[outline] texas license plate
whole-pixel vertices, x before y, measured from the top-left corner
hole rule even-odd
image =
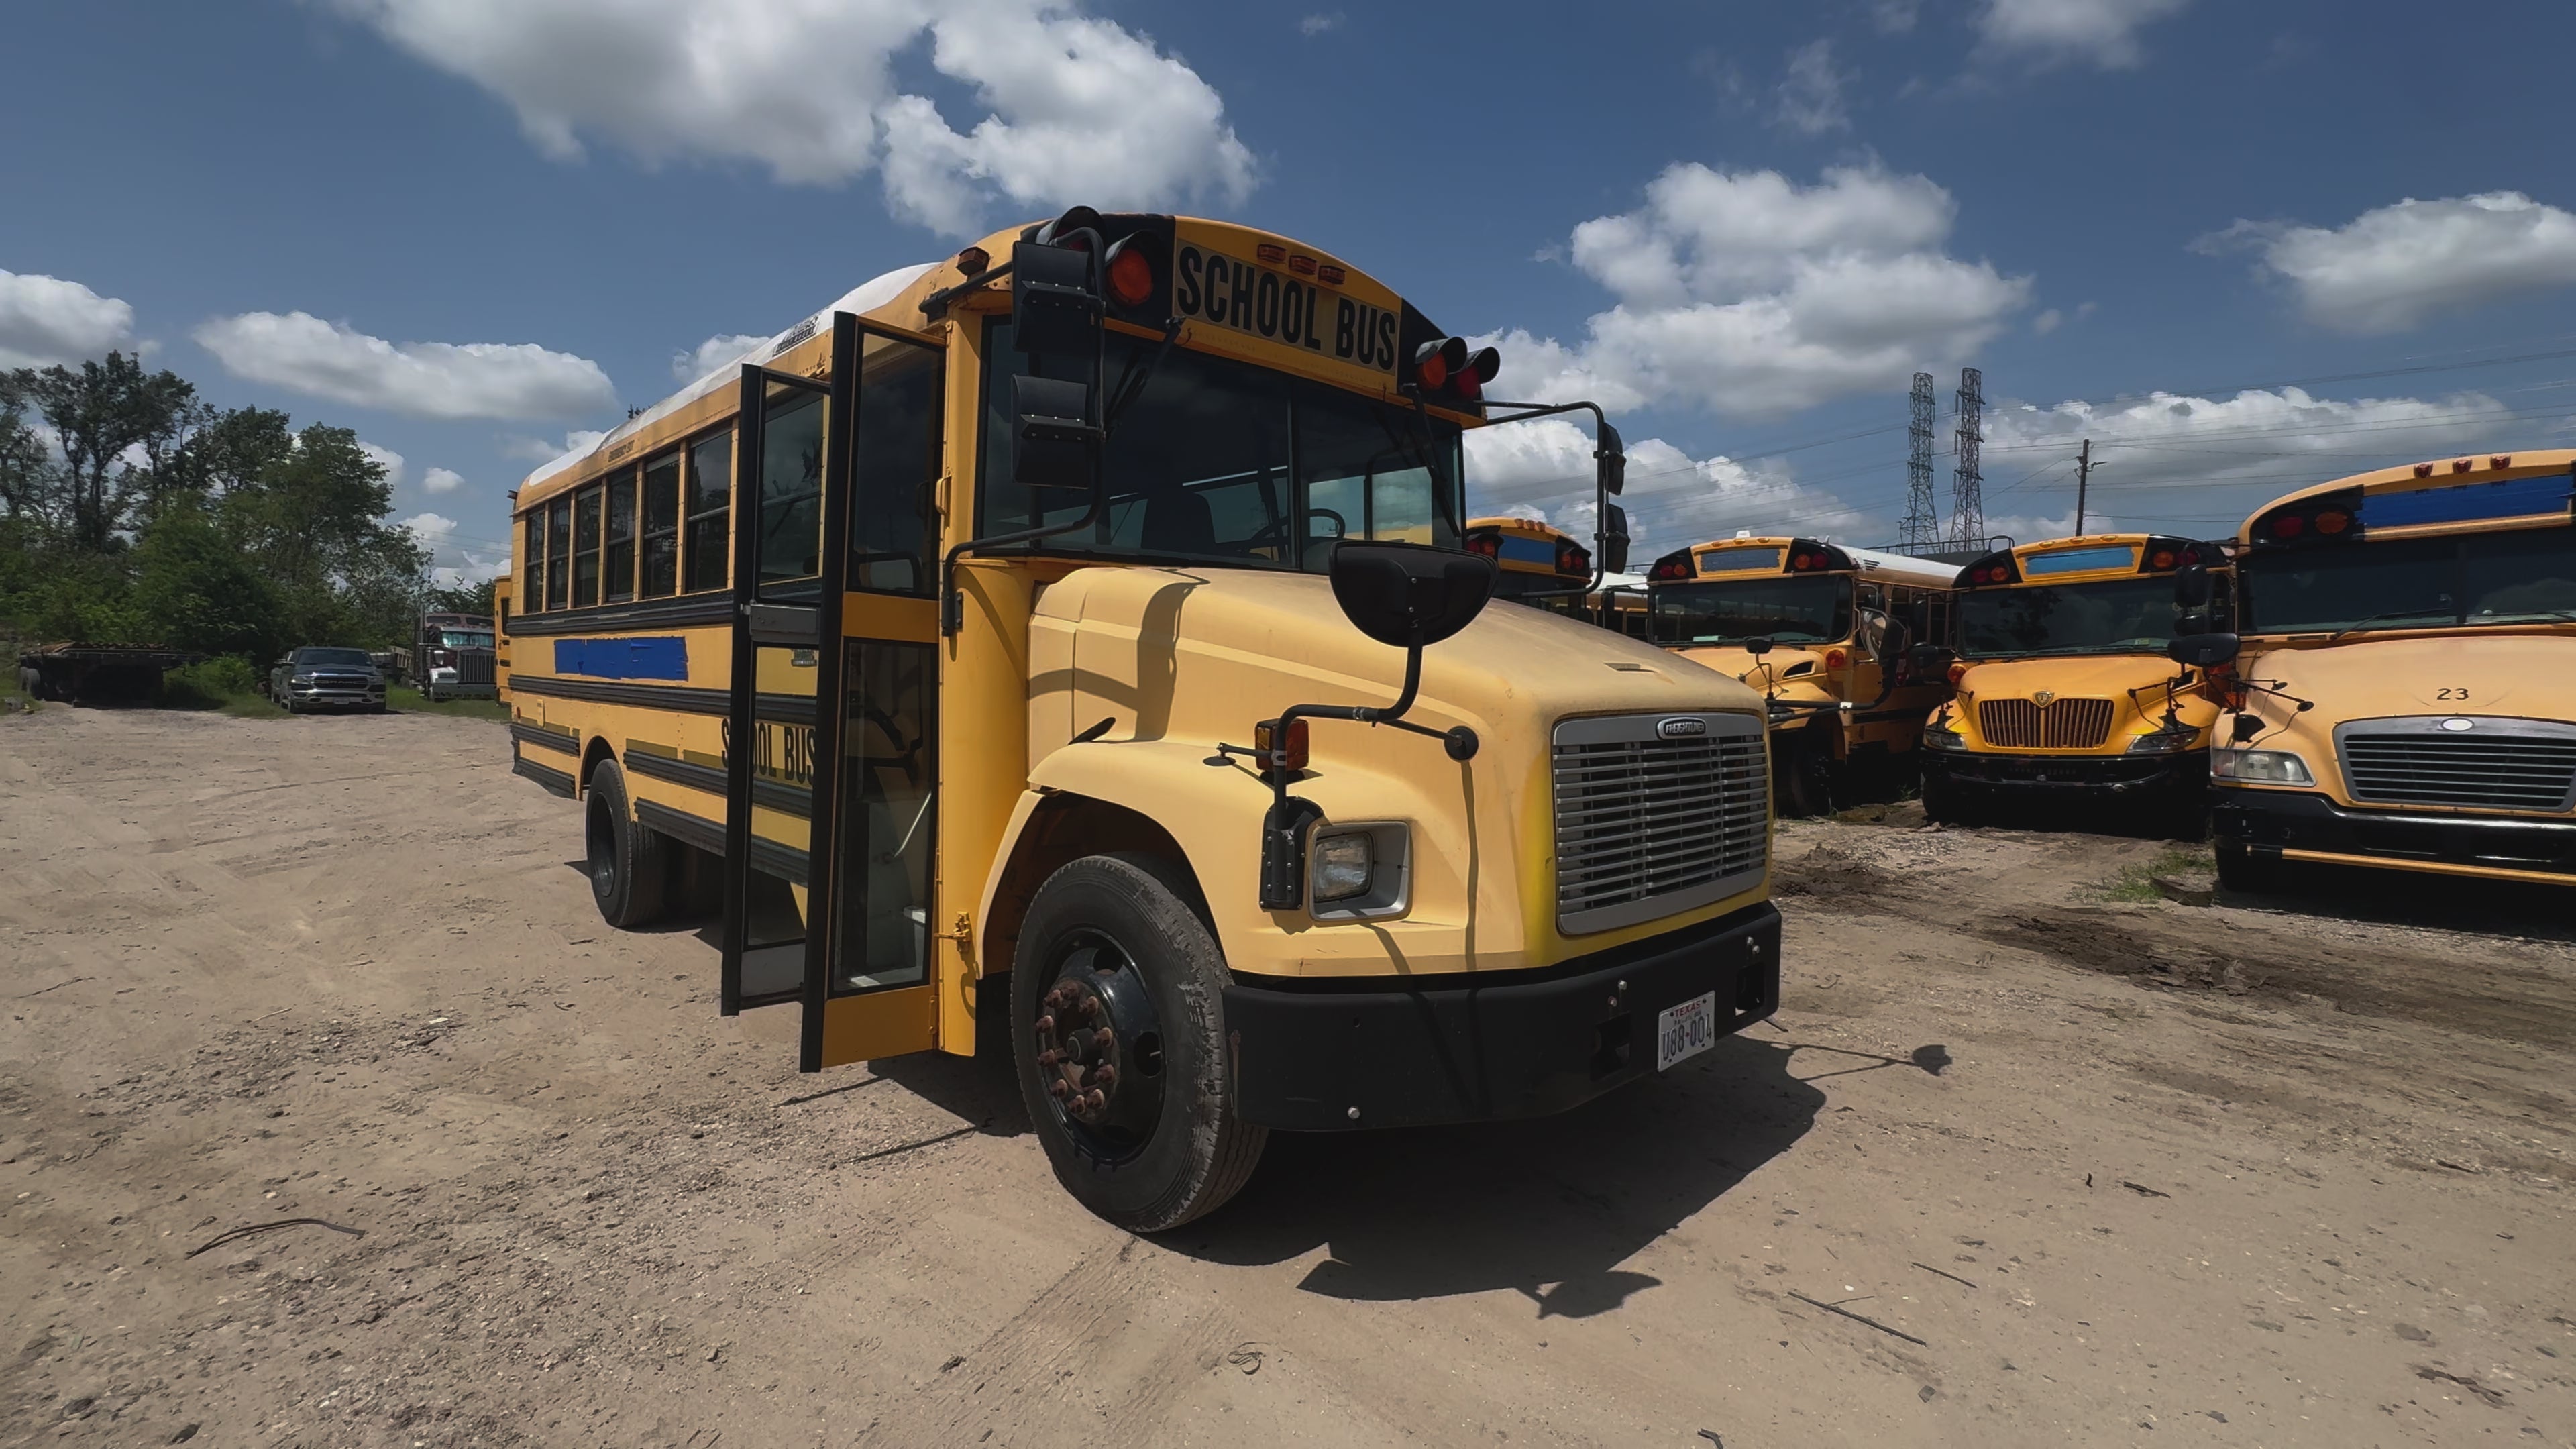
[[[1665,1009],[1658,1016],[1656,1069],[1660,1072],[1683,1060],[1713,1047],[1717,1038],[1715,1000],[1713,992]]]

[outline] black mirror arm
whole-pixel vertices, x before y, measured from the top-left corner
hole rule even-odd
[[[1594,547],[1592,551],[1594,567],[1590,582],[1579,589],[1558,589],[1532,592],[1521,595],[1521,599],[1577,595],[1587,597],[1600,588],[1606,576],[1606,559],[1601,528],[1607,516],[1609,494],[1601,482],[1597,465],[1598,446],[1596,441],[1596,503]],[[1555,405],[1489,400],[1486,405],[1490,408],[1519,409],[1507,417],[1487,419],[1487,426],[1528,420],[1578,411],[1589,411],[1596,421],[1596,440],[1607,423],[1605,411],[1595,402],[1584,401]]]
[[[1140,366],[1131,366],[1130,374],[1122,377],[1118,390],[1105,407],[1102,428],[1104,440],[1126,409],[1138,401],[1183,328],[1185,319],[1175,316],[1167,319],[1163,335],[1157,347]]]

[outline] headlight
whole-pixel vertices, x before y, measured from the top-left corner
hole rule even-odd
[[[1375,873],[1375,853],[1372,838],[1368,833],[1354,832],[1317,837],[1311,855],[1311,893],[1316,902],[1344,900],[1368,891]]]
[[[2133,737],[2128,746],[2128,754],[2167,754],[2181,752],[2189,748],[2195,737],[2192,732],[2159,732]]]
[[[2212,751],[2211,772],[2214,778],[2250,783],[2293,785],[2312,785],[2314,780],[2303,760],[2295,754],[2282,751],[2239,749],[2220,749]]]
[[[1923,743],[1931,748],[1947,750],[1966,749],[1964,738],[1953,729],[1937,725],[1927,725],[1922,734]]]
[[[291,676],[290,683],[297,685],[311,685],[314,681],[314,676],[308,673],[296,673]]]

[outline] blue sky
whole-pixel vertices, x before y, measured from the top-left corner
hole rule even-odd
[[[542,457],[676,386],[675,362],[712,337],[775,331],[879,271],[948,254],[961,233],[1087,203],[1227,215],[1305,238],[1381,275],[1448,328],[1502,339],[1502,391],[1613,402],[1635,455],[1632,503],[1645,551],[1749,527],[1884,542],[1903,508],[1905,383],[1917,367],[1939,377],[1946,515],[1950,395],[1962,363],[1985,371],[1988,524],[2029,540],[2069,525],[2075,440],[2095,439],[2094,521],[2218,533],[2274,493],[2347,471],[2437,454],[2569,444],[2576,408],[2576,181],[2569,169],[2561,57],[2576,51],[2576,6],[2534,3],[2423,8],[2359,0],[1841,0],[1560,7],[1227,6],[1015,0],[247,0],[225,5],[98,2],[21,13],[0,134],[0,362],[57,361],[140,344],[222,404],[258,403],[345,425],[402,460],[397,505],[461,568],[497,561],[509,487]],[[1479,449],[1480,501],[1582,522],[1572,436],[1538,427]]]

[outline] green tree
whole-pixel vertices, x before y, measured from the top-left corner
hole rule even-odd
[[[11,375],[11,389],[44,419],[61,460],[49,502],[53,520],[77,547],[97,554],[112,550],[132,524],[137,507],[151,498],[166,475],[165,465],[186,436],[208,419],[192,385],[168,370],[147,374],[137,359],[112,351],[104,361],[83,362],[78,373],[59,365],[39,369],[19,369]]]
[[[487,579],[479,583],[435,587],[430,592],[424,607],[426,611],[490,616],[496,613],[495,580]]]
[[[176,647],[264,660],[286,646],[279,634],[282,619],[276,592],[267,578],[200,507],[184,502],[163,508],[135,553],[133,605],[155,641]]]

